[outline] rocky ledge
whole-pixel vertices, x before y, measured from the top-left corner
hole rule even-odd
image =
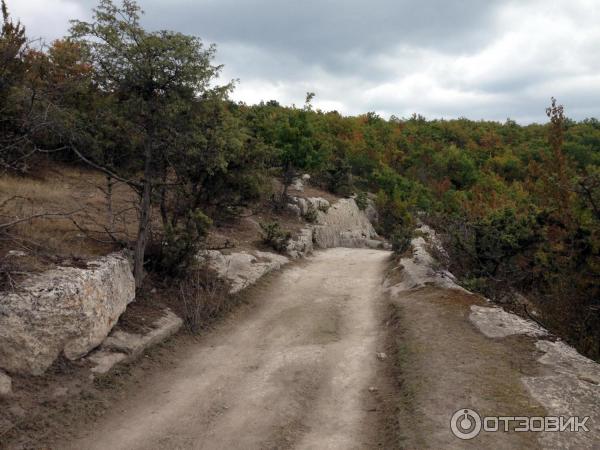
[[[86,268],[62,267],[29,277],[15,292],[4,292],[0,294],[0,368],[13,373],[40,375],[62,354],[71,361],[80,358],[102,343],[130,302],[135,299],[135,285],[129,261],[123,254],[112,254],[88,263]]]

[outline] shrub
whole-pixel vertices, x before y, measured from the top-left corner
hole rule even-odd
[[[319,204],[318,209],[320,211],[324,213],[327,213],[330,207],[331,206],[327,203],[323,203],[323,202]]]
[[[336,158],[331,166],[327,171],[326,177],[328,189],[332,192],[342,196],[350,195],[353,191],[352,168],[348,161],[342,158]]]
[[[363,211],[367,208],[368,204],[368,200],[366,192],[362,191],[360,191],[357,195],[355,199],[355,201],[359,209]]]
[[[187,276],[180,286],[180,290],[181,310],[185,326],[190,333],[195,334],[199,332],[205,325],[217,318],[234,304],[228,301],[228,285],[212,271],[206,267],[197,267],[187,272]]]
[[[306,221],[311,223],[315,223],[318,219],[318,215],[317,211],[311,203],[308,207],[307,211],[303,216]]]
[[[412,236],[412,230],[407,227],[399,227],[391,234],[390,239],[392,246],[392,250],[397,254],[402,254],[410,248]]]
[[[263,242],[275,250],[279,252],[283,252],[287,247],[288,243],[291,238],[291,233],[285,230],[283,230],[278,222],[272,222],[268,223],[260,223],[263,233]]]
[[[172,276],[180,276],[191,266],[207,235],[212,222],[199,208],[188,213],[183,221],[175,226],[169,225],[165,227],[165,232],[157,255],[153,259],[153,265],[155,269],[162,273]]]

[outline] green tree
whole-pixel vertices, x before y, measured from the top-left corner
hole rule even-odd
[[[231,86],[212,88],[211,83],[221,68],[212,64],[215,51],[214,45],[206,48],[198,38],[164,30],[152,32],[146,31],[140,24],[140,8],[133,0],[124,0],[119,7],[110,0],[101,0],[94,12],[92,22],[72,21],[71,38],[86,50],[87,59],[93,70],[93,80],[99,91],[116,98],[114,113],[122,120],[130,123],[130,129],[135,130],[131,137],[132,164],[127,172],[91,158],[79,145],[78,136],[73,136],[71,144],[78,156],[91,165],[128,184],[139,193],[139,224],[134,256],[134,274],[137,287],[141,285],[146,247],[149,237],[154,193],[162,187],[168,187],[171,154],[182,151],[181,146],[195,146],[197,136],[189,132],[194,120],[191,111],[196,101],[212,91],[224,96]]]
[[[5,1],[1,0],[2,26],[0,32],[0,165],[3,171],[23,168],[24,158],[31,149],[26,143],[27,137],[22,126],[21,117],[24,110],[20,107],[22,103],[22,86],[26,70],[25,55],[27,51],[27,40],[24,26],[19,22],[14,22],[10,17]]]
[[[283,201],[287,196],[287,191],[293,180],[300,170],[310,170],[320,167],[326,157],[322,151],[320,144],[315,138],[316,133],[314,121],[315,116],[310,103],[315,93],[307,93],[305,105],[302,109],[293,108],[288,110],[287,114],[283,115],[276,125],[276,130],[273,144],[278,150],[283,173]]]

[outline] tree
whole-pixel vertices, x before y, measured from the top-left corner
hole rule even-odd
[[[548,187],[558,205],[560,216],[565,217],[568,213],[570,201],[569,196],[569,178],[566,158],[563,151],[565,128],[565,119],[563,106],[557,104],[556,100],[553,96],[551,99],[551,106],[546,109],[546,113],[550,120],[550,124],[548,140],[551,147],[552,155],[549,164],[551,171]]]
[[[170,162],[173,154],[184,151],[180,146],[194,146],[194,134],[188,134],[194,120],[192,112],[195,103],[211,92],[218,92],[222,97],[229,91],[230,85],[213,88],[210,84],[222,68],[212,64],[215,51],[214,45],[206,48],[198,38],[164,30],[152,32],[146,31],[140,24],[140,7],[132,0],[123,0],[122,5],[117,7],[111,0],[101,0],[94,13],[92,22],[72,21],[71,38],[86,50],[88,64],[93,68],[93,80],[101,94],[115,98],[113,113],[122,121],[128,123],[131,154],[128,163],[117,167],[86,153],[79,135],[73,135],[70,144],[79,157],[85,162],[132,187],[139,194],[139,222],[134,254],[134,272],[136,286],[140,287],[143,278],[144,258],[150,232],[153,198],[158,189],[171,186],[169,177],[173,168]]]
[[[293,108],[286,111],[276,126],[274,146],[278,149],[283,173],[283,181],[284,187],[282,200],[285,201],[288,189],[299,170],[309,170],[318,167],[323,163],[325,156],[320,150],[320,144],[315,138],[314,113],[312,109],[311,102],[315,94],[309,92],[306,96],[305,106],[301,109]]]
[[[1,1],[2,22],[0,35],[0,165],[4,171],[16,169],[22,167],[23,158],[27,152],[22,124],[20,119],[21,113],[19,98],[21,94],[20,90],[26,70],[24,57],[27,50],[27,39],[25,33],[25,29],[21,23],[12,21],[9,14],[5,1]]]

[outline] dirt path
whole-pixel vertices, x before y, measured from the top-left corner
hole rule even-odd
[[[332,249],[318,254],[307,263],[287,269],[269,285],[259,307],[237,323],[225,325],[207,339],[177,367],[150,376],[139,391],[113,408],[114,412],[103,419],[79,439],[59,447],[78,449],[146,449],[150,448],[241,449],[276,448],[320,449],[329,448],[378,448],[383,438],[379,432],[380,415],[372,404],[378,375],[378,343],[384,341],[383,330],[377,317],[383,306],[382,281],[390,253],[375,250]]]
[[[560,448],[599,448],[600,388],[600,367],[550,339],[531,332],[532,325],[487,303],[481,297],[466,292],[430,269],[430,261],[422,246],[416,246],[412,257],[394,263],[386,251],[332,248],[274,275],[259,286],[249,308],[242,308],[210,334],[171,351],[173,365],[159,364],[147,372],[140,368],[121,397],[96,424],[81,424],[67,431],[77,439],[48,446],[59,449],[345,449],[486,448],[509,449]],[[460,440],[449,430],[452,414],[463,408],[473,409],[483,416],[591,416],[589,433],[482,432],[474,440]]]

